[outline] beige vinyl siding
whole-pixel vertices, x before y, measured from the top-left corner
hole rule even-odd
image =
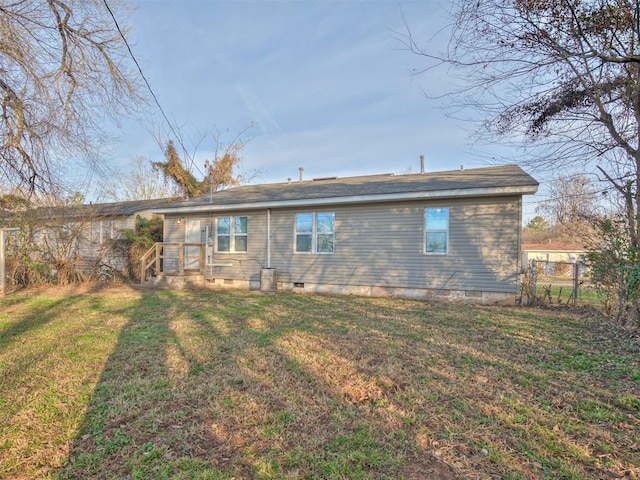
[[[179,219],[184,218],[184,215],[165,215],[165,218],[163,226],[163,242],[180,242],[184,241],[185,236],[184,229],[184,222],[179,224]]]
[[[126,259],[118,255],[112,250],[110,241],[124,238],[124,229],[135,229],[135,217],[129,216],[127,217],[117,217],[97,218],[81,223],[76,223],[73,228],[77,229],[81,228],[81,234],[77,236],[76,243],[76,249],[79,256],[83,259],[90,262],[95,262],[100,261],[120,271],[124,270],[126,266]],[[102,225],[102,244],[100,241],[100,225]]]
[[[519,233],[521,221],[521,200],[519,196],[507,197],[428,201],[311,208],[294,208],[273,210],[271,216],[271,267],[277,268],[280,281],[313,284],[394,287],[414,289],[456,290],[516,293],[519,267]],[[248,216],[248,253],[214,253],[214,264],[232,264],[207,269],[207,278],[259,281],[260,268],[267,267],[267,210],[223,212],[218,216]],[[295,230],[295,214],[306,212],[335,212],[335,246],[333,254],[294,253]],[[424,232],[425,210],[429,207],[449,207],[449,252],[445,255],[429,255],[424,253]],[[165,216],[165,242],[184,242],[184,222],[178,225],[178,219],[188,217],[184,214]],[[198,214],[203,231],[216,215]],[[177,250],[164,261],[168,268],[174,262],[177,271]]]
[[[166,215],[164,225],[164,242],[185,242],[184,227],[186,220],[179,224],[177,219],[196,218],[200,219],[203,241],[206,226],[212,233],[215,225],[214,217],[247,216],[247,253],[214,253],[213,262],[216,266],[207,268],[205,274],[208,279],[216,278],[232,280],[259,281],[261,268],[266,267],[266,240],[266,219],[267,213],[264,209],[259,211],[231,211],[218,214],[178,215]],[[177,247],[167,247],[168,252],[165,259],[166,271],[177,270]]]
[[[378,204],[316,209],[288,209],[272,213],[272,266],[278,269],[279,276],[291,282],[345,285],[369,285],[393,287],[513,292],[517,291],[518,253],[518,240],[520,221],[520,197],[502,197],[494,199],[455,200],[431,202],[414,202],[399,204]],[[295,213],[306,211],[332,211],[336,213],[335,242],[335,253],[330,255],[293,254],[294,235],[293,226]],[[424,210],[428,207],[449,207],[449,253],[445,255],[428,255],[424,253]]]

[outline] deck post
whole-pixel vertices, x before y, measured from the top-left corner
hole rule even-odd
[[[179,257],[178,259],[179,263],[178,267],[180,275],[184,275],[185,265],[184,266],[185,258],[184,245],[183,243],[179,243]]]
[[[7,237],[6,233],[18,231],[21,229],[14,227],[12,228],[0,228],[0,295],[5,295],[6,291],[6,248],[5,241]]]
[[[573,306],[575,306],[577,302],[577,298],[579,286],[579,263],[577,262],[573,264],[573,294],[572,292],[573,300]]]
[[[4,295],[6,287],[6,279],[5,274],[6,276],[5,261],[5,230],[0,228],[0,294]]]
[[[156,275],[157,275],[162,272],[161,271],[161,256],[162,246],[160,243],[156,243],[156,256],[155,261]]]
[[[200,273],[204,274],[205,272],[205,244],[201,244],[200,247],[200,265],[199,263],[200,269]]]

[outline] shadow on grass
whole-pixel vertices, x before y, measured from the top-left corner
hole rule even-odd
[[[181,311],[188,308],[176,295],[166,292],[160,293],[145,291],[137,302],[114,312],[129,319],[121,331],[114,349],[107,361],[89,404],[77,437],[72,444],[67,465],[57,473],[58,478],[166,478],[178,475],[182,478],[210,478],[217,471],[205,456],[223,442],[209,432],[199,415],[206,398],[193,395],[187,385],[182,384],[171,369],[168,354],[172,345],[177,344],[169,324],[180,315],[190,315]]]
[[[83,300],[103,287],[96,285],[90,288],[60,297],[56,295],[38,295],[34,298],[23,292],[8,301],[2,301],[5,305],[25,307],[30,313],[27,315],[15,314],[16,308],[10,308],[6,320],[0,318],[0,356],[10,350],[10,359],[0,363],[0,405],[4,404],[3,400],[9,392],[17,387],[26,390],[32,385],[49,380],[40,369],[41,363],[46,361],[59,347],[58,336],[66,335],[65,326],[61,319],[68,318],[71,312],[82,303],[82,308],[91,307],[92,303],[88,305]],[[5,425],[9,424],[13,415],[18,411],[18,405],[4,405],[0,414],[0,424]]]
[[[53,320],[59,317],[64,310],[70,308],[76,303],[84,299],[86,294],[94,293],[103,287],[98,284],[73,294],[61,298],[55,299],[39,295],[34,299],[26,292],[21,292],[2,302],[9,307],[9,312],[13,310],[12,306],[29,304],[32,313],[26,316],[12,317],[11,313],[8,313],[6,319],[0,319],[0,354],[4,348],[16,342],[19,337],[24,335],[31,331],[36,330],[46,325]]]
[[[615,443],[617,449],[638,432],[638,426],[626,418],[638,418],[634,385],[619,393],[619,381],[640,372],[628,356],[598,353],[579,333],[584,331],[577,320],[570,326],[553,317],[506,309],[433,305],[420,302],[287,294],[266,295],[243,292],[143,292],[138,300],[112,312],[127,319],[94,391],[65,467],[57,472],[58,478],[167,478],[222,479],[243,478],[456,479],[454,470],[434,457],[435,452],[475,479],[498,474],[505,478],[604,478],[606,472],[633,467],[639,457],[627,447],[626,459],[603,455]],[[599,380],[596,375],[612,362],[625,368]],[[592,363],[575,363],[580,353]]]
[[[344,362],[331,365],[340,356],[328,347],[305,344],[310,338],[339,337],[341,326],[297,316],[314,303],[313,299],[228,292],[192,294],[145,291],[137,302],[114,313],[127,318],[89,403],[82,425],[71,447],[67,464],[56,473],[57,478],[151,478],[227,479],[238,478],[399,478],[416,440],[398,430],[383,417],[382,400],[366,391],[380,391],[373,380],[362,380],[357,368]],[[456,479],[451,469],[428,455],[414,460],[412,478],[429,478],[429,472],[439,472],[432,478]]]

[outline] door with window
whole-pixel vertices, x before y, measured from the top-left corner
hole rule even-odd
[[[185,226],[185,243],[201,243],[201,224],[200,219],[187,218]],[[185,263],[184,270],[200,270],[200,247],[194,246],[186,246],[184,251]]]

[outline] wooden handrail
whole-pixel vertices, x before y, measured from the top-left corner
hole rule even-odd
[[[140,284],[145,283],[146,279],[147,272],[151,264],[147,264],[146,259],[154,253],[157,255],[157,242],[141,257],[140,262],[141,266],[140,275]],[[155,258],[152,258],[153,262],[151,263],[155,263]]]
[[[197,247],[200,249],[198,257],[199,267],[199,272],[204,273],[205,257],[205,244],[198,243],[176,242],[157,242],[140,258],[140,282],[143,283],[146,281],[149,270],[154,266],[157,273],[162,273],[164,265],[161,261],[164,257],[164,247],[179,247],[177,258],[178,264],[178,273],[182,275],[185,271],[185,247]]]
[[[141,257],[141,261],[145,260],[145,259],[153,253],[156,249],[156,247],[157,243],[150,247],[149,250]]]

